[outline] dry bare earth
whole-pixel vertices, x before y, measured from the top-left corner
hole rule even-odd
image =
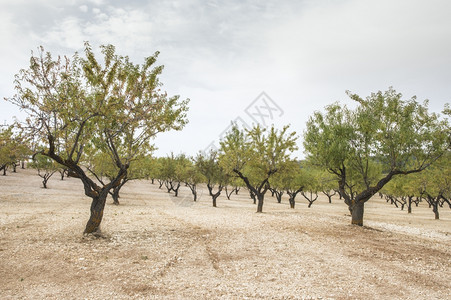
[[[244,191],[228,200],[222,196],[218,199],[218,208],[211,207],[211,199],[204,191],[198,203],[193,203],[188,189],[184,187],[179,197],[175,198],[146,181],[131,182],[124,187],[120,206],[107,205],[102,226],[104,238],[83,237],[81,233],[88,218],[90,201],[83,195],[81,183],[73,178],[61,181],[55,176],[49,182],[49,189],[40,189],[40,178],[31,170],[20,170],[0,179],[0,299],[131,299],[187,299],[395,299],[448,299],[451,292],[451,234],[451,211],[447,208],[441,210],[441,220],[433,220],[433,212],[423,203],[410,215],[393,207],[378,199],[372,199],[365,208],[366,228],[351,226],[345,205],[336,198],[331,205],[322,197],[308,210],[306,203],[299,198],[296,209],[290,211],[286,198],[281,205],[268,195],[264,206],[265,214],[255,214],[255,208]]]

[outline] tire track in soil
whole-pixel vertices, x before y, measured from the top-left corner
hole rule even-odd
[[[187,231],[192,237],[193,242],[187,245],[168,260],[166,262],[160,270],[155,271],[151,277],[153,279],[161,278],[167,275],[172,269],[176,267],[192,253],[189,251],[197,246],[200,246],[204,249],[205,255],[214,270],[220,274],[223,274],[223,271],[220,267],[219,263],[220,261],[218,253],[212,249],[211,242],[216,238],[216,234],[211,230],[200,227],[184,220],[166,213],[159,209],[155,210],[163,219],[172,220],[182,227],[191,229]]]

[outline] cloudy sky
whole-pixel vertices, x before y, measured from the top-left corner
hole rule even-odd
[[[103,44],[114,44],[120,55],[129,55],[135,63],[143,63],[143,58],[160,50],[159,63],[166,66],[161,80],[169,94],[191,99],[189,117],[190,122],[181,133],[162,133],[156,140],[159,155],[184,152],[190,155],[205,149],[218,138],[233,120],[246,124],[258,123],[291,124],[291,128],[302,135],[308,116],[335,101],[350,103],[344,91],[349,90],[365,97],[369,94],[392,86],[407,98],[416,95],[419,100],[430,99],[430,109],[439,113],[445,104],[451,102],[451,0],[292,0],[246,1],[188,0],[131,0],[127,1],[85,0],[14,0],[0,0],[0,97],[11,97],[14,93],[13,84],[14,74],[27,66],[31,51],[41,45],[54,54],[70,55],[83,49],[83,41],[90,41],[94,47]],[[15,107],[1,99],[0,104],[0,123],[10,123],[13,116],[23,117]]]

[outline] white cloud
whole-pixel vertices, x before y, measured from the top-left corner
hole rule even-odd
[[[100,6],[105,4],[105,1],[103,0],[88,0],[86,1],[95,5]]]
[[[85,13],[88,12],[88,6],[86,5],[82,5],[79,7],[80,11],[81,11]]]
[[[4,47],[0,48],[2,71],[0,82],[1,96],[11,95],[13,74],[26,65],[30,50],[42,44],[50,51],[69,55],[83,47],[83,41],[89,40],[94,48],[101,44],[115,44],[118,54],[129,55],[137,64],[157,50],[161,51],[159,63],[165,65],[162,80],[169,93],[192,98],[191,123],[182,134],[186,139],[186,151],[193,153],[205,146],[234,118],[240,116],[247,105],[262,91],[266,91],[285,111],[283,122],[292,124],[301,132],[307,117],[314,109],[320,109],[330,102],[346,98],[344,91],[349,89],[365,96],[374,91],[392,86],[409,97],[417,93],[420,99],[431,98],[431,106],[438,110],[451,100],[451,19],[447,16],[451,8],[451,2],[444,0],[407,0],[391,1],[387,0],[297,1],[284,0],[263,2],[256,0],[222,2],[218,0],[203,1],[199,0],[171,1],[157,0],[147,1],[131,0],[125,5],[119,1],[75,0],[69,2],[41,0],[33,3],[12,1],[0,11],[0,33]],[[181,147],[179,142],[170,143],[166,140],[164,149]],[[187,137],[198,132],[196,145],[191,145]]]

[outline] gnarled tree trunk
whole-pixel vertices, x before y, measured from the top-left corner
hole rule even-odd
[[[92,200],[90,211],[90,217],[86,225],[84,232],[86,234],[93,233],[99,231],[100,225],[103,217],[104,209],[106,202],[108,191],[107,189],[102,189],[98,195],[98,196],[93,197]]]

